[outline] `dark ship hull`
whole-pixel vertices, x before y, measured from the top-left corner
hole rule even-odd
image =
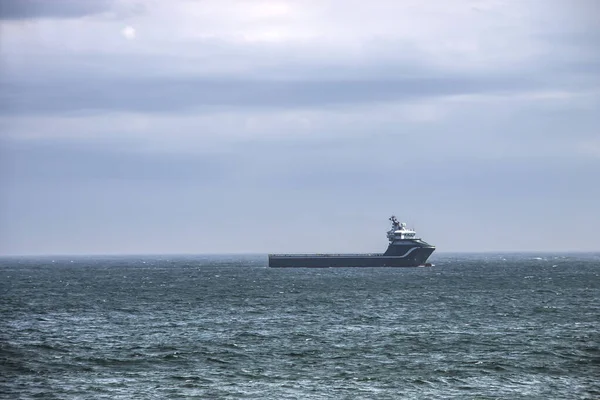
[[[269,267],[276,268],[295,268],[293,267],[316,268],[347,267],[407,267],[432,266],[425,263],[436,248],[426,243],[419,240],[409,245],[390,245],[385,253],[375,254],[269,254]]]

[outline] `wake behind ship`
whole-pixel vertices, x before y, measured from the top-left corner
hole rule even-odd
[[[269,254],[269,267],[276,268],[290,268],[297,267],[318,268],[341,267],[407,267],[430,266],[426,261],[436,248],[416,236],[416,231],[407,228],[405,223],[399,223],[395,216],[389,218],[393,226],[387,233],[389,245],[385,253],[363,254]]]

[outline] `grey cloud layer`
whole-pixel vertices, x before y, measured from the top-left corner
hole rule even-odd
[[[447,75],[406,79],[401,78],[384,80],[375,79],[334,81],[330,80],[317,80],[288,82],[239,80],[179,79],[145,79],[89,80],[85,79],[57,81],[37,84],[4,82],[0,85],[2,94],[0,98],[5,105],[4,112],[25,114],[52,113],[86,110],[141,111],[166,112],[192,109],[203,106],[248,107],[308,107],[329,105],[393,101],[435,96],[507,92],[539,87],[537,82],[517,77],[499,77],[495,80],[472,77]]]
[[[7,20],[32,19],[41,18],[76,18],[99,13],[104,12],[110,9],[114,2],[113,0],[14,0],[2,0],[0,3],[0,19]]]

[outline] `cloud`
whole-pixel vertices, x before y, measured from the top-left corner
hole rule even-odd
[[[545,39],[544,35],[562,36],[567,32],[578,32],[580,19],[569,14],[566,5],[552,7],[533,1],[513,2],[489,1],[477,3],[482,12],[473,12],[470,0],[453,0],[428,4],[414,0],[398,1],[380,0],[368,5],[364,2],[335,0],[277,1],[204,0],[200,1],[175,0],[167,2],[144,2],[144,13],[129,18],[127,22],[138,29],[143,29],[145,45],[128,51],[165,55],[186,54],[204,60],[205,42],[225,47],[223,55],[240,55],[236,61],[266,63],[274,61],[336,60],[335,64],[360,64],[372,59],[387,63],[414,58],[429,66],[468,70],[504,69],[534,63],[553,49],[554,43]],[[76,33],[79,50],[94,52],[99,50],[117,52],[121,50],[110,38],[110,31],[118,21],[92,19],[81,25],[73,21],[44,21],[44,33],[55,33],[59,40],[44,39],[41,43],[29,40],[24,43],[20,27],[6,26],[3,51],[18,52],[25,45],[43,45],[45,50],[61,51],[65,46],[65,37],[70,38]],[[81,7],[124,9],[135,9],[141,3],[120,1],[85,2],[63,0],[51,9],[73,14]],[[267,54],[263,49],[290,48],[277,54]],[[229,63],[233,59],[224,57],[209,62]],[[8,1],[13,9],[19,1]],[[51,4],[38,0],[35,4]],[[556,22],[548,25],[545,20]]]
[[[379,103],[348,103],[329,106],[302,107],[276,106],[262,107],[250,106],[206,107],[190,111],[164,112],[128,111],[26,114],[0,117],[0,128],[6,140],[36,143],[54,140],[67,143],[112,143],[113,148],[124,148],[156,154],[208,154],[212,152],[229,152],[237,158],[255,145],[269,152],[270,160],[286,153],[278,169],[284,171],[285,160],[290,161],[286,146],[297,148],[304,158],[332,160],[338,152],[354,154],[357,164],[365,157],[379,160],[377,169],[395,169],[397,160],[394,149],[402,149],[402,160],[413,162],[431,158],[461,163],[468,159],[547,159],[552,161],[581,155],[578,143],[592,140],[597,133],[596,127],[600,120],[594,111],[600,103],[598,96],[581,96],[577,94],[533,92],[520,94],[505,93],[501,94],[454,95],[438,97],[415,97]]]
[[[2,111],[12,114],[64,113],[86,111],[124,111],[171,112],[196,110],[205,107],[260,107],[283,108],[290,107],[307,108],[344,104],[379,103],[444,96],[489,93],[504,93],[536,88],[537,82],[510,76],[498,76],[494,79],[460,75],[433,74],[428,76],[405,78],[337,80],[304,80],[292,81],[235,79],[171,78],[87,79],[83,76],[43,83],[0,83],[2,90],[1,101],[7,105]]]
[[[127,26],[121,30],[121,35],[122,33],[123,37],[129,40],[131,40],[135,39],[136,34],[136,30],[132,27],[131,26]]]
[[[472,11],[471,2],[456,0],[433,7],[418,1],[397,2],[380,0],[369,7],[353,0],[342,7],[339,1],[309,1],[304,2],[270,1],[195,1],[153,2],[143,13],[127,20],[95,19],[82,24],[77,21],[32,21],[29,27],[9,23],[3,31],[3,73],[0,77],[0,100],[4,114],[40,114],[91,111],[175,112],[207,109],[213,107],[250,107],[299,108],[354,104],[381,103],[448,96],[507,93],[593,90],[600,85],[595,69],[599,63],[591,51],[598,42],[589,34],[587,42],[563,39],[567,37],[582,37],[574,17],[566,17],[558,13],[566,6],[545,8],[534,2],[512,3],[489,1],[475,3],[478,12]],[[58,2],[57,10],[77,10],[78,5],[92,2]],[[278,40],[247,40],[278,31]],[[414,114],[416,118],[431,119],[432,114],[423,109]],[[543,18],[565,23],[561,24],[543,24]],[[130,3],[109,3],[116,9]],[[137,29],[144,32],[143,38],[136,38]]]
[[[537,243],[552,249],[595,248],[597,187],[589,184],[598,176],[598,133],[600,97],[597,2],[461,0],[438,2],[378,0],[369,3],[358,0],[181,0],[144,2],[140,13],[137,0],[89,1],[41,1],[0,2],[3,7],[0,88],[0,178],[6,188],[0,197],[6,237],[1,252],[193,251],[231,251],[229,217],[233,209],[246,247],[235,251],[271,251],[275,237],[313,252],[333,239],[341,252],[378,249],[383,238],[364,233],[386,213],[398,210],[423,225],[439,226],[430,239],[444,250],[492,248],[532,249],[522,238],[549,238]],[[514,223],[523,234],[499,240],[488,235],[489,227]],[[573,239],[549,236],[556,219],[572,222]],[[281,221],[292,211],[295,237],[282,235]],[[452,235],[447,226],[463,226],[464,235]],[[339,228],[356,234],[338,236]]]
[[[69,18],[77,18],[102,13],[110,10],[114,2],[113,0],[95,0],[91,1],[73,0],[2,0],[0,3],[0,19],[9,20],[31,19],[42,18],[56,18],[60,19]]]

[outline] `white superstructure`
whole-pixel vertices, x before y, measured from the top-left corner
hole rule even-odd
[[[402,240],[413,240],[417,239],[415,231],[407,228],[404,222],[400,223],[395,216],[391,216],[389,219],[392,223],[392,228],[387,232],[387,236],[390,242],[391,243],[396,242]]]

